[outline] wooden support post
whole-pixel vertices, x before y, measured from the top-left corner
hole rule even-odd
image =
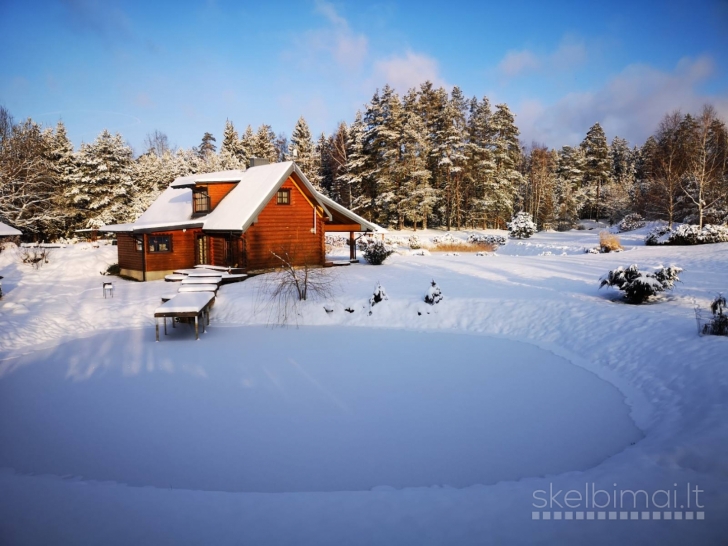
[[[354,233],[355,232],[351,231],[349,236],[350,254],[350,260],[353,261],[356,259],[356,245],[355,240]]]
[[[167,335],[167,329],[166,318],[168,317],[165,317],[163,318],[164,322],[164,334]]]
[[[198,316],[195,316],[194,320],[195,322],[195,330],[196,340],[199,340],[199,333],[198,320]]]
[[[156,337],[156,341],[159,342],[159,331],[158,318],[155,318],[155,323]]]

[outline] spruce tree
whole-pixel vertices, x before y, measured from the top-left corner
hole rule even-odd
[[[78,168],[73,178],[71,197],[84,219],[84,225],[89,228],[116,223],[122,223],[133,220],[130,206],[137,187],[131,177],[132,159],[132,149],[124,143],[120,134],[113,135],[105,129],[92,144],[82,144],[77,156]]]
[[[602,190],[609,184],[611,176],[611,161],[608,142],[601,126],[597,121],[589,130],[581,145],[585,158],[584,187],[587,192],[588,206],[597,220],[604,214],[604,208]]]
[[[315,148],[308,125],[303,116],[298,119],[291,135],[288,150],[287,159],[296,163],[304,174],[314,186],[319,186],[319,175],[317,171]]]

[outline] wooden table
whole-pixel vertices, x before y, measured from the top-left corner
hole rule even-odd
[[[167,327],[166,318],[170,318],[174,321],[175,318],[194,318],[196,340],[199,340],[199,323],[201,318],[204,333],[206,324],[209,325],[209,311],[215,299],[214,293],[206,292],[187,292],[178,294],[157,308],[154,313],[155,319],[156,341],[160,341],[159,334],[159,327],[158,318],[163,318],[164,322],[164,333],[167,334]]]

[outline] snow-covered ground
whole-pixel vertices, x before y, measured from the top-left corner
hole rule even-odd
[[[728,243],[698,247],[644,247],[645,229],[620,235],[626,251],[616,254],[585,254],[583,249],[598,245],[598,230],[538,234],[522,243],[510,241],[493,255],[392,255],[382,267],[363,264],[328,271],[335,277],[338,294],[325,302],[307,302],[290,328],[264,328],[272,318],[261,289],[262,277],[222,287],[212,312],[212,326],[196,343],[188,326],[174,328],[160,343],[154,343],[153,310],[171,285],[115,280],[115,298],[103,299],[99,272],[115,261],[116,247],[83,244],[53,250],[48,264],[38,270],[20,264],[12,250],[0,254],[4,298],[0,300],[0,544],[722,544],[728,535],[728,338],[698,337],[693,308],[728,290]],[[642,268],[678,264],[684,270],[681,283],[658,303],[630,307],[604,288],[600,292],[598,278],[611,268],[636,262]],[[655,502],[633,508],[630,493],[621,504],[600,509],[582,500],[570,508],[552,504],[544,509],[541,491],[563,506],[567,490],[603,490],[593,499],[602,504],[614,491],[643,490]],[[445,299],[433,307],[422,302],[431,280],[437,280]],[[390,298],[370,308],[367,300],[380,281]],[[686,487],[700,490],[697,501],[694,492],[687,507]],[[690,519],[664,521],[664,512]],[[416,233],[424,239],[443,232]]]

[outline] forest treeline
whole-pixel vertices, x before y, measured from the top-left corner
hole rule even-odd
[[[523,145],[513,114],[505,103],[493,106],[487,98],[466,98],[457,86],[450,93],[427,82],[400,97],[389,85],[378,91],[349,124],[341,122],[332,134],[313,138],[303,116],[298,120],[290,136],[275,133],[268,124],[238,133],[232,121],[227,120],[220,144],[210,132],[204,134],[199,145],[190,149],[170,149],[168,136],[158,130],[146,136],[143,153],[137,156],[121,135],[104,131],[93,141],[74,148],[61,121],[54,127],[44,127],[30,119],[16,123],[8,111],[0,106],[0,219],[37,239],[51,240],[72,234],[77,229],[134,221],[177,176],[247,167],[252,156],[275,161],[294,160],[315,186],[338,202],[382,226],[396,228],[443,227],[449,229],[504,227],[516,211],[531,213],[540,229],[571,229],[582,218],[598,218],[616,222],[629,213],[638,213],[647,218],[698,224],[728,222],[728,130],[711,105],[695,113],[667,112],[654,133],[639,147],[615,135],[610,144],[599,122],[591,127],[579,145],[552,149],[537,143]]]

